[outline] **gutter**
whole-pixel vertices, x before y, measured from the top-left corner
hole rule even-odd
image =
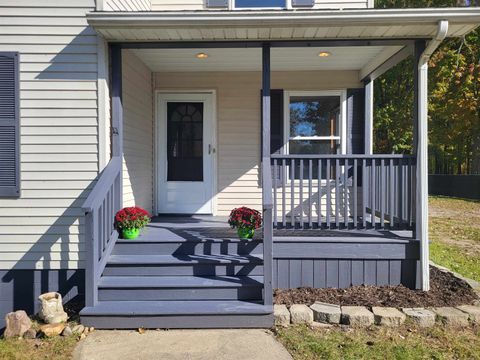
[[[439,46],[446,37],[448,32],[449,24],[448,20],[442,20],[438,22],[438,27],[436,35],[429,43],[419,58],[418,67],[419,69],[427,64],[430,58],[433,53]]]

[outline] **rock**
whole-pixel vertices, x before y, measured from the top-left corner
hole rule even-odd
[[[297,324],[312,323],[314,319],[313,318],[313,312],[307,305],[299,304],[295,304],[290,307],[291,320],[292,324]]]
[[[18,337],[22,337],[27,330],[31,328],[32,323],[26,312],[22,310],[17,311],[9,313],[5,316],[6,328],[4,332],[4,337],[7,338]]]
[[[369,311],[366,307],[358,306],[344,306],[340,308],[342,312],[341,319],[342,324],[349,325],[353,327],[366,327],[374,324],[374,317],[373,313]]]
[[[311,329],[328,329],[333,327],[333,325],[332,324],[328,324],[314,321],[315,322],[310,323],[309,325]]]
[[[94,327],[90,327],[89,330],[90,333],[94,331],[96,329]]]
[[[54,292],[51,292],[40,295],[39,298],[41,305],[40,310],[38,316],[48,324],[55,324],[67,321],[68,317],[67,313],[63,310],[62,299],[61,294]]]
[[[80,340],[82,340],[86,338],[85,332],[84,334],[83,332],[80,336]]]
[[[35,339],[37,337],[37,333],[34,329],[30,328],[24,333],[23,338],[28,339]]]
[[[89,331],[89,328],[87,327],[85,327],[83,333],[83,334],[88,335]]]
[[[72,332],[76,334],[80,334],[84,332],[85,327],[83,325],[79,324],[77,325],[72,328]]]
[[[432,309],[439,319],[443,324],[451,326],[463,327],[469,325],[468,318],[469,320],[469,315],[462,311],[451,307],[441,307]]]
[[[374,315],[375,324],[383,326],[393,327],[397,327],[401,325],[405,322],[406,315],[395,308],[389,307],[372,307],[372,311]]]
[[[412,322],[418,326],[423,327],[431,327],[435,325],[435,315],[432,311],[421,308],[403,308],[402,310]]]
[[[274,305],[274,311],[275,325],[277,326],[281,326],[285,327],[289,326],[290,322],[290,313],[286,306],[284,305]]]
[[[45,336],[50,337],[56,336],[61,334],[62,333],[66,326],[64,323],[58,323],[56,324],[47,324],[40,327],[40,330]]]
[[[319,302],[315,302],[314,304],[310,306],[313,312],[314,316],[314,320],[321,323],[327,323],[336,324],[340,323],[341,314],[341,310],[339,305],[330,304],[326,303]]]
[[[73,335],[73,331],[72,330],[69,326],[66,326],[64,330],[62,331],[61,335],[67,337],[71,336]]]
[[[460,310],[463,312],[464,312],[469,315],[469,320],[475,323],[480,324],[480,307],[471,305],[463,305],[456,308]]]

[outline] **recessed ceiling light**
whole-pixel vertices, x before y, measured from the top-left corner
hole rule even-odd
[[[323,51],[319,53],[318,56],[321,57],[327,57],[331,55],[331,53],[326,51]]]
[[[201,52],[203,53],[200,53],[196,54],[196,58],[201,59],[206,59],[210,56],[208,54]]]

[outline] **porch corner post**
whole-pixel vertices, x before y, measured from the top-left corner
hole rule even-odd
[[[428,111],[428,62],[422,60],[422,55],[426,47],[425,41],[417,41],[415,44],[415,70],[414,89],[415,98],[414,115],[414,151],[416,158],[416,196],[415,219],[415,234],[420,243],[420,263],[421,267],[420,282],[420,286],[423,291],[427,291],[430,289],[429,252],[428,213]]]
[[[110,44],[110,49],[111,79],[111,98],[112,126],[111,131],[112,153],[112,157],[116,156],[120,157],[122,165],[123,163],[123,117],[122,88],[122,48],[121,44]],[[123,179],[121,175],[118,192],[119,208],[123,208]]]
[[[270,79],[271,74],[270,61],[270,44],[265,42],[262,46],[262,141],[262,187],[263,197],[262,195],[263,218],[264,276],[264,305],[273,305],[273,228],[272,203],[272,191],[270,142],[271,106],[271,101],[270,94],[271,90]]]
[[[370,79],[365,82],[365,136],[364,134],[365,142],[365,147],[364,152],[367,156],[373,154],[373,120],[374,98],[374,79]]]

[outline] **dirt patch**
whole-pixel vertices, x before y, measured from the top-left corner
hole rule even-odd
[[[274,294],[275,304],[284,304],[288,306],[294,304],[305,304],[310,305],[317,301],[341,305],[368,306],[413,307],[427,307],[456,306],[466,304],[471,304],[479,298],[470,286],[465,282],[457,278],[450,273],[431,267],[431,289],[428,293],[418,290],[412,290],[402,285],[396,286],[356,286],[344,289],[322,288],[324,289],[302,288],[286,290],[277,289]]]

